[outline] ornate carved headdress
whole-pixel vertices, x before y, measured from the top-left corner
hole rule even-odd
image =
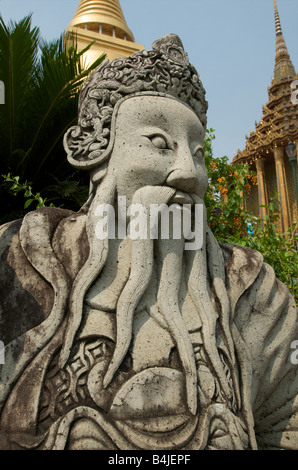
[[[78,125],[70,128],[65,135],[64,144],[68,157],[69,162],[75,167],[89,170],[95,168],[108,159],[112,143],[112,128],[114,111],[123,99],[132,95],[152,93],[176,98],[192,108],[199,118],[205,128],[206,126],[206,114],[208,105],[205,99],[205,91],[195,68],[189,63],[188,56],[179,37],[173,34],[169,34],[153,43],[153,50],[147,50],[139,51],[127,58],[116,59],[111,62],[106,61],[97,68],[81,89],[79,104],[79,114]]]

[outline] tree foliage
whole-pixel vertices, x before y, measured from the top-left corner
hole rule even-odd
[[[240,164],[232,166],[228,164],[228,157],[214,158],[212,150],[212,142],[215,137],[213,129],[206,131],[205,146],[206,165],[209,177],[209,186],[205,197],[205,201],[207,208],[209,226],[219,240],[224,241],[228,238],[245,236],[248,234],[250,223],[252,223],[252,214],[244,209],[243,204],[243,191],[249,192],[252,185],[257,185],[257,179],[255,174],[251,172],[249,166]]]
[[[298,304],[298,255],[296,250],[298,226],[291,227],[288,232],[282,235],[278,233],[277,226],[279,215],[279,203],[277,198],[271,200],[267,208],[267,215],[263,219],[257,218],[249,211],[243,207],[243,195],[248,193],[253,185],[257,185],[257,178],[247,165],[241,164],[230,166],[227,157],[217,158],[213,157],[212,142],[215,137],[213,129],[209,129],[206,134],[205,143],[206,164],[209,177],[209,187],[205,199],[207,210],[208,224],[219,241],[249,247],[258,251],[263,255],[265,261],[273,267],[277,276],[292,292]]]
[[[64,34],[58,39],[48,43],[41,39],[39,29],[31,27],[31,15],[18,22],[12,22],[6,25],[0,16],[0,78],[5,86],[5,104],[0,106],[0,174],[17,176],[21,182],[30,181],[36,192],[40,192],[49,200],[55,200],[57,204],[64,204],[66,197],[71,206],[77,208],[80,202],[73,196],[78,194],[73,187],[88,185],[86,176],[74,171],[67,162],[62,143],[63,136],[67,129],[77,121],[78,91],[89,73],[103,61],[103,55],[87,69],[82,67],[82,56],[90,46],[79,52],[77,49],[75,36],[70,36],[65,42]],[[11,192],[7,184],[2,184],[0,191],[1,200],[5,200],[5,207],[1,206],[0,218],[3,223],[7,217],[23,215],[23,205],[19,193]]]

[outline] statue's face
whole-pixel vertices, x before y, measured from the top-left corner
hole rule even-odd
[[[169,186],[183,192],[187,196],[194,193],[203,199],[208,183],[208,179],[205,167],[203,148],[204,129],[200,121],[191,109],[176,100],[164,97],[146,95],[128,99],[121,104],[116,120],[115,140],[109,167],[114,173],[118,195],[125,196],[130,203],[135,192],[143,186]]]

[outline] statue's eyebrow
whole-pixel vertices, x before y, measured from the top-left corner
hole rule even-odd
[[[199,118],[197,121],[192,123],[192,124],[189,128],[190,135],[195,135],[203,139],[205,135],[205,131],[204,127],[200,121]]]

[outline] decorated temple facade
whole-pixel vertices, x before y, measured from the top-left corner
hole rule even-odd
[[[243,151],[238,150],[237,154],[234,158],[232,163],[244,163],[249,164],[252,170],[256,171],[258,178],[258,186],[253,187],[250,193],[245,195],[245,206],[258,217],[266,216],[267,209],[259,206],[266,206],[270,199],[278,195],[280,213],[278,230],[281,234],[287,232],[288,228],[296,223],[298,219],[297,178],[296,174],[297,154],[294,149],[294,157],[288,158],[289,148],[287,149],[289,143],[295,144],[298,149],[298,104],[292,99],[293,93],[293,85],[298,78],[290,58],[283,34],[276,1],[274,0],[275,17],[276,51],[274,73],[271,84],[268,88],[268,102],[263,108],[261,121],[255,123],[255,128],[246,139],[246,145]]]

